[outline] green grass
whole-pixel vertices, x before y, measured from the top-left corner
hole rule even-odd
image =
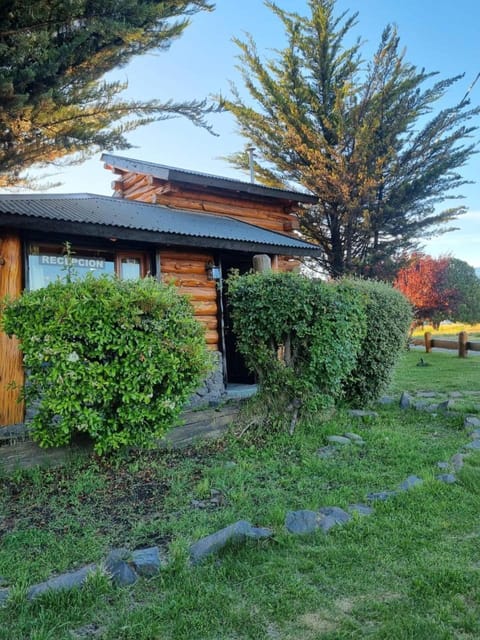
[[[283,434],[265,436],[250,429],[241,440],[232,438],[179,453],[154,453],[120,459],[109,464],[93,459],[80,459],[65,468],[19,473],[2,480],[0,495],[0,576],[15,589],[11,603],[0,611],[1,640],[97,638],[104,640],[150,640],[343,639],[352,638],[432,640],[480,638],[480,454],[471,454],[455,485],[447,486],[435,480],[437,461],[447,460],[468,441],[461,417],[401,410],[396,405],[379,408],[379,418],[355,422],[344,411],[299,427],[293,438]],[[115,589],[100,575],[79,591],[47,595],[32,603],[25,602],[25,586],[89,562],[99,562],[112,546],[142,547],[157,543],[169,553],[171,564],[152,580],[141,579],[133,588]],[[425,484],[376,507],[375,514],[322,534],[299,537],[288,535],[283,526],[286,510],[363,502],[366,492],[394,488],[411,473],[424,477]],[[432,353],[432,367],[416,368],[419,353],[408,353],[398,367],[392,391],[430,389],[433,375],[443,390],[456,390],[456,377],[471,391],[480,390],[475,362]],[[188,544],[240,518],[274,529],[274,539],[232,547],[193,568],[188,565]],[[362,433],[366,447],[342,449],[334,458],[322,459],[315,452],[326,443],[326,435],[350,431]],[[212,489],[221,491],[226,502],[217,508],[193,509],[190,501],[208,498]]]
[[[404,354],[397,368],[391,388],[394,392],[422,390],[445,392],[454,391],[471,391],[480,390],[480,356],[471,355],[466,358],[459,358],[455,351],[449,352],[434,351],[427,353],[423,350],[412,349]],[[429,366],[417,366],[421,359]]]

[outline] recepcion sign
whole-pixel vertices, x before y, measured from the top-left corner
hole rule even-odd
[[[101,258],[80,258],[64,256],[46,255],[39,256],[41,265],[65,266],[69,266],[92,269],[105,269],[105,260]]]

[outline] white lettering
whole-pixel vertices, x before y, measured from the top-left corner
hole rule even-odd
[[[79,258],[73,257],[69,259],[64,256],[58,256],[40,255],[40,265],[64,266],[69,263],[74,267],[104,270],[105,268],[105,260],[101,258],[94,259],[92,258]]]

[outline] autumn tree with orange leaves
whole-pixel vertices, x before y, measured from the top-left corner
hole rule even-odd
[[[472,323],[480,321],[480,282],[473,268],[465,262],[448,256],[436,258],[416,252],[407,265],[398,272],[394,285],[398,289],[408,298],[414,307],[417,319],[424,322],[429,320],[436,329],[442,320],[447,320]]]

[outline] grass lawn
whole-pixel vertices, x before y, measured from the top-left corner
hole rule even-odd
[[[424,349],[412,349],[405,354],[397,369],[391,388],[392,392],[428,390],[437,391],[467,391],[480,390],[480,356],[470,355],[463,359],[459,358],[456,351],[444,352],[434,350],[430,353],[425,353]],[[421,359],[428,366],[419,366]]]
[[[453,486],[436,481],[437,461],[446,461],[469,441],[461,416],[401,410],[395,405],[379,407],[379,417],[357,421],[343,411],[300,427],[294,435],[264,436],[250,429],[240,441],[233,437],[178,453],[151,453],[103,463],[96,459],[80,458],[66,468],[19,473],[0,480],[0,577],[15,590],[9,604],[0,610],[0,639],[55,640],[85,638],[108,640],[270,640],[367,638],[424,640],[476,639],[480,637],[480,454],[471,454]],[[171,562],[156,578],[141,579],[132,588],[116,589],[102,576],[95,576],[83,590],[46,595],[31,603],[24,600],[26,586],[90,562],[99,562],[113,546],[142,547],[157,544],[166,550]],[[431,353],[428,367],[415,367],[421,353],[409,351],[398,366],[392,390],[480,391],[479,374],[480,358],[459,360],[453,354]],[[424,484],[375,507],[374,516],[356,517],[346,526],[306,536],[292,536],[283,529],[286,511],[362,502],[368,492],[395,488],[411,473],[424,478]],[[274,529],[274,539],[232,547],[192,568],[188,562],[188,544],[239,519]],[[332,458],[320,458],[316,451],[326,444],[326,436],[352,431],[361,434],[367,445],[341,449]],[[223,496],[218,505],[200,509],[192,507],[192,500],[207,500],[215,488]],[[471,396],[469,410],[478,410]]]

